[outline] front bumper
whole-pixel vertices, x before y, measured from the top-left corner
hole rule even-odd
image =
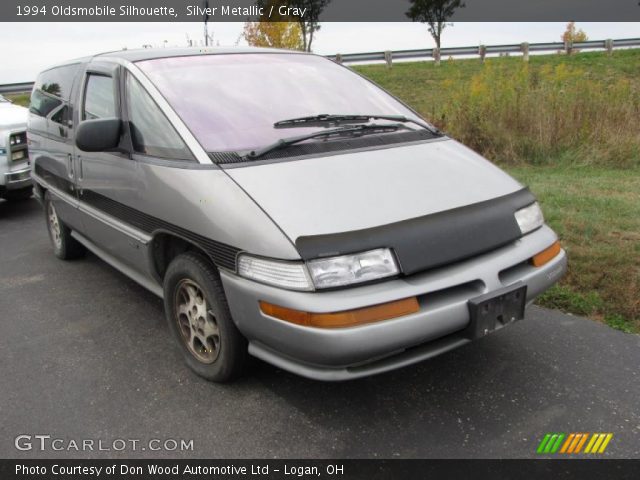
[[[30,187],[32,184],[30,173],[30,166],[25,167],[20,169],[4,173],[4,190],[17,190]]]
[[[530,258],[551,245],[558,238],[550,228],[545,226],[509,245],[463,262],[414,275],[376,284],[326,292],[293,292],[260,284],[226,272],[220,272],[233,318],[239,329],[249,341],[249,350],[252,355],[299,375],[320,380],[346,380],[383,372],[421,361],[462,345],[470,341],[462,333],[470,321],[467,303],[469,299],[520,282],[527,285],[527,299],[528,303],[560,279],[566,270],[567,260],[564,250],[543,267],[536,268],[527,263]],[[310,328],[289,323],[263,314],[257,304],[260,300],[298,310],[313,312],[332,312],[356,309],[415,296],[419,299],[420,312],[394,319],[356,327],[333,329]]]

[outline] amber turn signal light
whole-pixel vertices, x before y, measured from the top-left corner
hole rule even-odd
[[[416,297],[412,297],[401,300],[353,310],[328,313],[312,313],[291,309],[261,301],[259,302],[261,310],[264,314],[289,322],[304,326],[324,328],[333,328],[348,327],[381,321],[419,312],[419,305]]]
[[[561,247],[559,241],[556,241],[549,247],[531,258],[531,262],[533,266],[538,267],[542,266],[547,263],[559,254],[561,250]]]

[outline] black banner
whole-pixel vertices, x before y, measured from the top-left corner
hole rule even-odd
[[[637,479],[640,471],[640,460],[424,460],[255,460],[0,460],[0,477],[4,480],[13,479],[38,480],[89,479],[135,479],[148,478],[179,479],[296,479],[327,478],[344,480],[359,479],[453,479],[482,480],[515,479],[522,480],[546,478],[588,480],[592,479],[625,480]]]
[[[300,18],[308,21],[337,22],[408,22],[413,20],[408,14],[413,2],[409,0],[331,0],[320,2],[292,0],[182,0],[1,0],[0,5],[0,21],[55,22],[93,21],[100,22],[158,22],[162,21],[201,22],[206,17],[209,22],[243,22],[249,20],[276,20],[284,18]],[[481,0],[462,0],[455,3],[447,15],[446,21],[474,22],[491,21],[640,21],[640,2],[636,0]],[[319,12],[308,6],[314,3],[322,5]],[[427,0],[415,3],[429,4]]]

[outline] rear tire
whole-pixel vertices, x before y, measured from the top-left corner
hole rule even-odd
[[[208,380],[218,382],[230,381],[242,375],[248,362],[247,342],[233,322],[218,272],[207,258],[195,252],[188,252],[178,256],[170,263],[164,278],[164,308],[170,331],[180,346],[185,361],[194,372]]]
[[[4,197],[6,200],[14,202],[15,201],[24,201],[30,199],[32,196],[33,191],[32,187],[28,187],[23,189],[15,190],[9,190],[5,192]]]
[[[44,201],[44,205],[47,228],[54,250],[55,257],[65,260],[75,259],[84,256],[86,248],[71,236],[71,231],[59,218],[49,192],[45,192]]]

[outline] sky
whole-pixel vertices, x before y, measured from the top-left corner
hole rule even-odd
[[[144,45],[151,45],[156,48],[167,46],[186,46],[189,39],[200,45],[204,35],[203,23],[78,23],[0,23],[0,84],[33,81],[39,71],[58,62],[106,51],[140,48]],[[401,23],[324,23],[314,39],[313,52],[320,54],[352,53],[390,50],[428,48],[433,47],[434,43],[423,24],[405,22]],[[560,37],[565,28],[565,23],[456,23],[446,28],[443,36],[442,47],[450,47],[512,43],[560,41]],[[640,23],[584,23],[576,24],[587,33],[590,39],[599,40],[610,38],[640,38]],[[213,35],[214,43],[222,46],[245,45],[241,36],[243,23],[209,23],[209,32]]]

